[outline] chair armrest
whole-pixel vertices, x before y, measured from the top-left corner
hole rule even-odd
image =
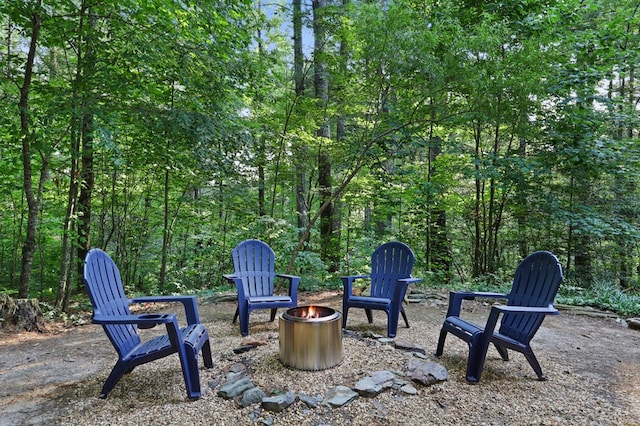
[[[357,279],[370,279],[370,275],[355,275],[353,276],[345,276],[341,277],[342,282],[344,291],[343,289],[344,296],[350,296],[353,294],[352,291],[352,286],[353,282]]]
[[[242,278],[233,274],[223,274],[223,277],[229,281],[230,283],[234,284],[238,293],[238,302],[246,300],[246,298],[249,296],[245,294],[243,282]]]
[[[420,278],[415,278],[412,277],[408,278],[399,279],[396,281],[402,282],[408,284],[406,285],[417,283],[422,281],[422,279]]]
[[[449,295],[449,304],[446,317],[453,316],[459,317],[461,312],[461,307],[463,300],[473,300],[476,298],[497,298],[501,299],[508,298],[508,295],[503,293],[489,292],[458,291],[457,291],[451,291]]]
[[[370,277],[370,275],[354,275],[352,276],[344,276],[340,278],[344,281],[345,280],[355,281],[353,280],[357,279],[369,279]]]
[[[509,295],[504,293],[490,292],[484,292],[462,291],[451,292],[457,294],[461,296],[466,300],[472,300],[475,298],[493,298],[506,299]]]
[[[298,276],[291,275],[287,274],[276,273],[276,276],[279,277],[285,278],[291,281],[296,280],[300,281],[300,277]]]
[[[102,325],[111,325],[134,324],[143,329],[152,328],[159,324],[164,324],[173,323],[176,319],[176,314],[153,314],[131,315],[108,315],[94,314],[92,318],[92,323]]]
[[[397,283],[394,287],[392,299],[394,304],[395,305],[399,306],[404,298],[407,289],[409,285],[421,281],[421,279],[417,278],[410,277],[408,278],[397,279]]]
[[[299,283],[302,277],[293,275],[276,273],[276,277],[280,277],[289,280],[290,284],[289,285],[289,296],[292,300],[293,301],[297,301],[297,295]]]
[[[558,315],[561,313],[551,304],[546,307],[527,307],[523,306],[501,305],[496,305],[491,308],[495,309],[503,313],[524,313],[529,314],[552,315]]]
[[[161,303],[178,302],[182,303],[184,307],[187,323],[190,325],[199,323],[199,316],[196,298],[195,296],[185,296],[177,295],[175,296],[143,296],[129,299],[129,303],[153,303],[157,302]]]
[[[559,315],[559,311],[551,304],[547,307],[530,307],[520,306],[498,305],[492,306],[485,328],[485,330],[490,330],[492,333],[497,324],[499,316],[506,313],[520,313],[538,315]]]

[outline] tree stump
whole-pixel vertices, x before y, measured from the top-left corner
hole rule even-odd
[[[16,331],[32,331],[45,332],[46,330],[44,317],[37,299],[14,299],[5,294],[0,297],[0,327],[7,330]]]

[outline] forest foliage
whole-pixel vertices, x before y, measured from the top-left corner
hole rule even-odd
[[[199,1],[191,0],[7,0],[0,4],[0,292],[48,300],[64,311],[76,294],[82,296],[82,261],[89,247],[102,247],[116,260],[129,293],[177,293],[226,290],[222,274],[232,271],[230,251],[247,237],[264,240],[276,251],[278,269],[303,276],[301,289],[338,288],[340,275],[367,271],[370,253],[384,241],[402,240],[416,252],[415,274],[428,286],[499,285],[508,280],[519,261],[534,250],[549,250],[559,257],[572,295],[594,288],[636,295],[640,287],[640,159],[637,66],[640,61],[640,3],[631,0],[497,1],[391,0],[387,1],[323,0],[264,3],[248,0]]]

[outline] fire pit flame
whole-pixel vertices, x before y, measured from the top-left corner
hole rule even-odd
[[[307,319],[317,318],[319,317],[319,313],[314,306],[309,306],[305,309],[301,310],[301,317]]]

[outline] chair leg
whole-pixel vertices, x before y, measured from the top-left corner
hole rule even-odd
[[[198,399],[201,395],[201,390],[199,373],[197,360],[198,356],[197,349],[189,344],[184,344],[185,356],[186,359],[181,359],[183,371],[185,378],[185,384],[188,396],[191,399]]]
[[[242,336],[247,336],[249,333],[249,311],[248,307],[244,306],[241,308],[239,305],[237,312],[237,316],[239,319],[240,331]]]
[[[210,344],[209,340],[207,339],[202,346],[201,352],[202,351],[203,362],[206,368],[213,368],[213,364],[211,351]]]
[[[405,324],[407,328],[410,328],[406,313],[403,307],[401,307],[400,313],[401,313],[404,320]]]
[[[270,319],[272,323],[275,319],[277,311],[277,309],[271,309],[271,312]]]
[[[371,309],[366,309],[365,307],[365,311],[367,319],[370,324],[373,322],[372,311]]]
[[[488,339],[483,333],[479,333],[474,336],[469,343],[469,354],[467,364],[466,380],[470,383],[475,383],[479,382],[483,368],[489,343]]]
[[[346,329],[347,318],[348,314],[348,310],[349,308],[343,305],[342,320],[342,328],[345,329]]]
[[[249,324],[248,314],[245,316],[240,317],[240,331],[242,336],[244,337],[248,336],[249,332]]]
[[[398,322],[399,312],[390,311],[392,312],[388,312],[388,326],[387,335],[390,339],[396,337],[397,332]]]
[[[504,347],[494,343],[494,347],[495,346],[503,361],[509,361],[509,355],[507,349]]]
[[[527,350],[522,352],[535,372],[537,376],[540,381],[544,381],[547,379],[546,378],[543,373],[542,369],[538,361],[532,350],[530,348]]]
[[[439,357],[442,355],[447,334],[448,333],[446,329],[442,328],[440,332],[437,348],[435,353],[434,356]]]
[[[113,368],[103,386],[99,398],[103,399],[107,398],[108,394],[112,390],[123,375],[133,370],[133,368],[128,367],[126,363],[119,360]]]
[[[235,312],[232,323],[236,323],[237,320],[239,315],[239,308],[237,307],[235,311]]]

